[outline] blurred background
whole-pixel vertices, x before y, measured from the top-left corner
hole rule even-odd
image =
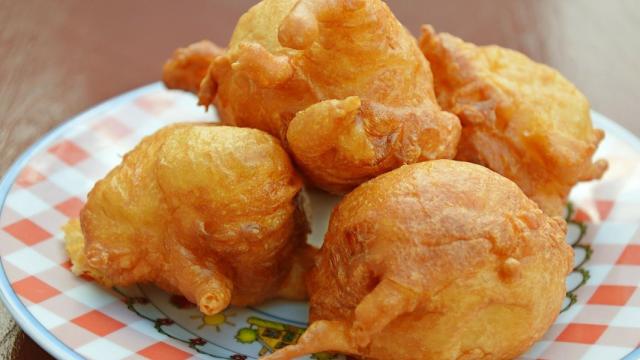
[[[238,18],[255,1],[245,0],[123,0],[101,1],[66,0],[0,0],[0,169],[1,175],[25,148],[50,129],[71,116],[101,101],[136,87],[159,80],[162,64],[175,48],[206,38],[225,46]],[[535,60],[557,68],[586,94],[595,109],[640,135],[640,46],[640,0],[481,0],[389,0],[388,4],[409,30],[418,36],[421,23],[430,23],[439,31],[446,31],[478,44],[496,44],[522,51]],[[36,345],[23,335],[0,304],[0,356],[21,359],[48,358]]]

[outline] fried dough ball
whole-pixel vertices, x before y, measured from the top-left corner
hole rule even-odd
[[[561,218],[548,216],[511,181],[479,165],[449,160],[437,160],[402,167],[363,184],[345,197],[333,212],[320,256],[309,277],[310,315],[311,325],[296,345],[283,348],[264,360],[280,360],[322,351],[336,351],[368,359],[388,360],[433,359],[504,359],[516,357],[543,335],[559,313],[565,294],[565,278],[572,268],[573,251],[565,242],[566,224]]]
[[[143,282],[154,283],[170,292],[179,293],[198,305],[202,313],[215,314],[231,304],[241,306],[256,304],[281,294],[296,298],[305,297],[301,274],[304,264],[296,263],[299,256],[303,261],[309,250],[305,242],[308,226],[298,198],[302,184],[287,155],[276,139],[259,130],[195,124],[183,124],[167,127],[146,138],[132,151],[124,157],[123,162],[95,185],[80,215],[80,222],[71,222],[66,228],[66,245],[76,274],[89,274],[104,286],[125,285]]]
[[[463,127],[457,159],[474,162],[488,167],[514,181],[547,213],[553,215],[561,214],[571,188],[578,182],[600,178],[608,166],[605,160],[592,162],[592,156],[604,135],[603,131],[592,128],[589,103],[584,95],[559,73],[550,67],[536,63],[519,52],[495,46],[479,47],[446,33],[436,34],[432,27],[424,25],[420,46],[431,64],[435,79],[436,94],[441,107],[459,116]]]
[[[281,139],[307,177],[317,186],[334,193],[343,193],[371,178],[407,163],[454,156],[460,132],[459,120],[452,114],[441,111],[434,96],[432,74],[414,39],[381,0],[263,0],[241,17],[225,54],[215,58],[199,90],[200,104],[215,104],[224,124],[262,129]]]

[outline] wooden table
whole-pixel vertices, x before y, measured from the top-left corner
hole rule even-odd
[[[220,44],[226,44],[236,20],[253,1],[245,0],[192,0],[188,2],[169,0],[116,0],[96,2],[77,0],[42,1],[30,0],[0,0],[0,175],[25,148],[53,127],[73,115],[107,98],[159,79],[161,65],[175,48],[206,37]],[[640,40],[640,0],[603,1],[599,0],[491,0],[479,1],[457,0],[389,0],[389,4],[403,23],[415,34],[423,22],[429,22],[441,31],[447,31],[479,44],[497,44],[522,51],[534,59],[556,67],[588,96],[594,108],[640,135]],[[4,308],[0,306],[0,354],[18,359],[50,358],[16,326]]]

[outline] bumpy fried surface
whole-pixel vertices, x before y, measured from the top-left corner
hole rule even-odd
[[[601,130],[594,130],[591,121],[589,104],[585,96],[560,74],[549,67],[534,62],[521,53],[496,46],[479,47],[446,33],[436,34],[432,27],[425,25],[420,43],[421,48],[431,64],[435,79],[436,94],[441,107],[459,116],[463,127],[457,158],[486,166],[516,182],[546,212],[553,215],[559,215],[571,189],[577,182],[600,178],[608,166],[603,159],[592,164],[592,156],[604,134]]]
[[[95,185],[80,216],[81,229],[74,221],[66,227],[67,249],[74,265],[74,272],[88,274],[106,286],[148,282],[154,283],[169,291],[182,294],[188,299],[198,304],[202,312],[212,314],[224,309],[229,304],[241,306],[259,303],[278,294],[283,285],[285,294],[295,298],[305,297],[300,289],[302,265],[297,263],[296,252],[307,253],[305,241],[308,227],[297,198],[302,184],[287,155],[276,139],[261,131],[231,127],[182,124],[165,128],[146,138],[132,151],[125,156],[123,162]],[[293,266],[293,279],[287,279]]]
[[[224,123],[238,126],[262,129],[281,139],[307,177],[321,188],[337,193],[348,191],[364,181],[404,164],[439,158],[453,158],[461,128],[456,117],[441,110],[435,99],[431,72],[415,41],[381,0],[263,0],[240,18],[226,53],[216,58],[201,86],[199,94],[201,105],[215,104]]]
[[[310,318],[313,322],[298,344],[284,348],[265,359],[285,359],[320,351],[338,351],[369,359],[504,359],[516,357],[542,336],[558,314],[565,294],[565,277],[572,268],[572,250],[565,242],[566,225],[562,219],[549,217],[511,181],[479,165],[449,160],[439,160],[405,166],[365,183],[346,196],[334,211],[318,262],[309,279]]]
[[[200,84],[214,58],[223,54],[224,50],[218,47],[210,41],[204,40],[199,42],[192,44],[185,48],[180,48],[175,51],[170,59],[164,64],[162,77],[164,83],[168,88],[184,90],[195,93],[199,91]]]

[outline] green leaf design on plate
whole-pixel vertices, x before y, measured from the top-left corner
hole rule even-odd
[[[574,305],[577,301],[577,292],[581,287],[585,285],[590,278],[590,273],[585,267],[586,263],[592,258],[593,250],[589,245],[582,245],[581,242],[586,234],[587,230],[587,226],[584,222],[575,220],[574,218],[575,210],[573,203],[569,202],[567,205],[567,210],[565,218],[569,231],[571,227],[576,227],[578,231],[578,234],[575,240],[569,243],[572,247],[575,254],[578,249],[585,252],[584,257],[573,269],[572,274],[578,274],[581,278],[577,285],[567,291],[566,297],[569,301],[560,312],[566,311]]]

